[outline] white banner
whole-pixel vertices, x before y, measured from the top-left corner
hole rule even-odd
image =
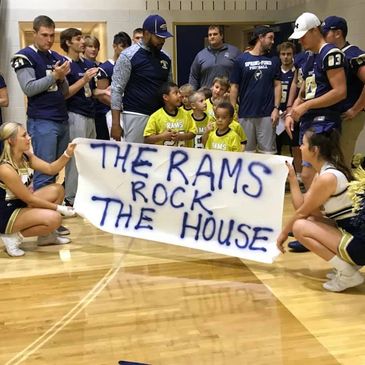
[[[208,151],[200,149],[167,147],[163,146],[83,139],[77,139],[76,160],[79,176],[77,195],[75,201],[76,212],[101,229],[111,233],[173,244],[267,263],[271,263],[279,253],[276,247],[276,239],[281,230],[285,183],[287,171],[284,161],[292,159],[287,157],[237,152]]]

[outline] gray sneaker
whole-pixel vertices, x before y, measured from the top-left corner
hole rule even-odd
[[[57,245],[61,245],[70,243],[71,241],[69,238],[60,236],[54,231],[48,235],[44,236],[39,236],[37,240],[37,244],[38,246]]]
[[[70,234],[70,230],[66,227],[62,225],[55,230],[55,231],[59,236],[63,236],[68,235]]]

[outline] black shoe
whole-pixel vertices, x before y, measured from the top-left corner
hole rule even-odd
[[[291,252],[308,252],[309,250],[298,241],[293,241],[289,243],[288,246],[291,250]]]
[[[72,203],[65,198],[64,199],[64,205],[66,206],[73,207],[73,203]]]

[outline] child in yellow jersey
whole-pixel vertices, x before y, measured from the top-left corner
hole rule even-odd
[[[189,101],[192,108],[192,113],[189,114],[189,116],[193,121],[197,128],[197,132],[196,136],[194,140],[194,148],[204,148],[202,141],[202,137],[207,127],[208,123],[212,121],[211,117],[205,112],[207,107],[204,92],[197,91],[190,96]]]
[[[240,123],[235,118],[237,115],[235,107],[234,109],[234,116],[232,121],[229,127],[238,134],[241,140],[241,144],[244,145],[247,143],[247,137]],[[218,105],[224,102],[229,102],[229,100],[225,98],[218,98],[214,100],[214,106],[213,104],[214,110],[215,113]],[[214,120],[215,122],[215,117]]]
[[[214,78],[213,83],[211,88],[212,94],[211,98],[206,99],[207,105],[207,114],[214,118],[215,117],[214,112],[214,103],[216,99],[222,99],[229,90],[230,85],[229,80],[225,77],[218,77]]]
[[[182,103],[181,108],[188,112],[192,112],[192,108],[189,100],[190,96],[194,93],[194,89],[192,85],[187,83],[181,86],[180,85],[179,91],[181,95],[181,97]]]
[[[208,124],[206,131],[203,137],[203,141],[206,141],[205,146],[206,149],[210,149],[228,151],[233,151],[238,152],[243,150],[243,146],[237,133],[233,131],[230,127],[231,121],[232,123],[234,113],[234,109],[232,105],[228,102],[222,102],[217,106],[216,110],[216,114],[215,129],[213,123]]]
[[[179,107],[181,104],[181,96],[177,85],[172,82],[166,82],[161,89],[161,94],[164,104],[164,106],[151,115],[148,120],[144,132],[144,143],[172,146],[181,146],[192,147],[194,138],[197,132],[197,129],[191,118],[188,118],[188,113]]]

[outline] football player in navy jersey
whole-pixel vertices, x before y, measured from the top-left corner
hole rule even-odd
[[[94,95],[104,106],[103,110],[104,112],[103,116],[104,124],[102,124],[102,117],[100,114],[98,122],[96,120],[96,130],[98,139],[110,139],[109,129],[111,125],[111,115],[109,121],[110,121],[109,128],[108,127],[106,115],[110,110],[111,101],[110,92],[110,87],[112,80],[113,71],[115,63],[119,56],[122,51],[127,48],[131,46],[132,41],[129,35],[125,32],[122,31],[114,35],[113,43],[113,47],[114,53],[113,58],[109,59],[103,63],[99,67],[99,72],[97,76],[97,87],[94,91]]]
[[[65,51],[70,62],[70,66],[71,70],[67,77],[70,86],[67,101],[67,107],[69,119],[69,131],[71,140],[78,137],[87,138],[96,138],[95,123],[95,108],[92,91],[95,87],[94,78],[98,73],[98,69],[93,63],[86,59],[80,58],[80,53],[84,51],[85,43],[81,31],[75,28],[69,28],[61,32],[60,37],[61,48]],[[74,159],[73,157],[66,169],[65,180],[65,199],[71,206],[73,204],[77,188],[78,175]]]
[[[101,62],[100,63],[97,59],[100,49],[100,41],[94,36],[86,36],[85,38],[84,36],[85,45],[83,55],[84,58],[92,62],[97,66],[99,66]]]
[[[333,44],[344,52],[345,56],[349,63],[347,70],[347,97],[343,104],[342,114],[341,147],[347,166],[350,167],[357,139],[364,126],[365,120],[365,115],[364,111],[365,103],[365,52],[356,46],[346,41],[347,31],[348,33],[347,23],[344,18],[336,16],[328,16],[322,24],[322,31],[325,37],[326,42]]]
[[[286,116],[285,122],[287,132],[290,135],[294,129],[294,122],[300,122],[300,143],[305,132],[311,127],[316,133],[328,132],[334,129],[340,130],[341,126],[341,101],[345,99],[346,93],[345,58],[343,53],[339,49],[332,45],[326,43],[320,29],[321,23],[317,16],[311,13],[304,13],[296,19],[294,31],[289,39],[298,39],[305,51],[311,51],[302,68],[303,72],[303,82],[297,98],[294,102],[292,109]],[[309,162],[303,159],[301,178],[307,190],[308,190],[315,175],[315,171]],[[289,247],[298,253],[307,250],[297,240]]]
[[[276,153],[276,126],[279,120],[279,108],[281,97],[280,66],[278,59],[268,56],[274,42],[274,33],[271,27],[264,26],[259,26],[254,30],[250,45],[254,47],[236,58],[233,71],[231,75],[231,84],[230,97],[232,105],[236,105],[239,97],[239,120],[247,136],[246,152],[258,152],[272,154]]]
[[[321,23],[317,16],[311,13],[304,13],[296,19],[294,31],[289,39],[298,39],[305,50],[312,51],[307,60],[303,68],[303,82],[298,96],[294,103],[291,111],[286,116],[285,122],[287,131],[290,135],[294,128],[294,121],[300,122],[300,140],[306,130],[312,127],[319,133],[324,131],[328,131],[333,128],[337,129],[341,129],[341,101],[345,99],[346,93],[345,58],[343,52],[334,46],[325,42],[320,27]],[[304,184],[308,190],[315,173],[314,169],[303,160],[302,179]]]
[[[279,110],[281,115],[281,121],[283,121],[285,114],[291,111],[292,104],[289,104],[289,96],[293,83],[295,87],[297,80],[297,71],[294,65],[294,61],[295,47],[293,43],[289,42],[282,42],[277,48],[281,63],[281,71],[280,69],[282,92]],[[278,153],[281,154],[281,147],[284,145],[289,145],[291,153],[294,159],[293,162],[298,178],[300,178],[301,166],[301,155],[299,145],[299,126],[297,123],[295,126],[293,138],[291,140],[286,131],[282,132],[276,139]]]
[[[48,16],[40,15],[33,20],[34,44],[18,51],[12,58],[11,63],[16,73],[20,85],[27,98],[27,129],[32,139],[33,150],[36,156],[50,163],[58,159],[68,145],[69,140],[68,117],[65,98],[69,91],[66,75],[70,72],[70,63],[62,56],[51,50],[54,42],[55,32],[55,23]],[[35,190],[55,182],[55,176],[51,176],[35,171],[33,184]]]
[[[134,44],[122,52],[115,64],[112,80],[111,91],[111,100],[112,120],[111,137],[116,140],[120,140],[123,133],[126,141],[143,143],[144,139],[143,135],[145,126],[150,115],[159,109],[163,105],[159,96],[159,89],[166,82],[172,80],[171,59],[162,49],[166,39],[173,36],[167,29],[166,21],[160,15],[150,15],[145,20],[143,24],[143,38],[142,42]],[[123,130],[120,124],[120,117],[123,110]]]

